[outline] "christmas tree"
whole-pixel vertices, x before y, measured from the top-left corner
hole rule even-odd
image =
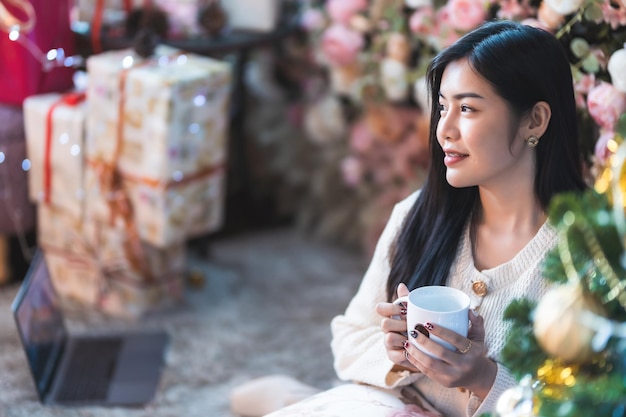
[[[554,285],[536,304],[523,298],[508,305],[504,318],[512,323],[502,355],[502,360],[520,382],[518,386],[506,391],[498,401],[497,412],[498,417],[575,417],[579,416],[614,417],[626,416],[626,141],[626,115],[622,115],[612,146],[614,152],[596,176],[594,187],[581,194],[566,193],[556,196],[551,203],[548,214],[551,224],[558,230],[558,243],[545,259],[543,276]]]

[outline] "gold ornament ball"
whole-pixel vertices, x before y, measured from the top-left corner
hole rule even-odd
[[[581,323],[581,313],[587,311],[604,316],[602,305],[595,298],[583,291],[582,287],[577,284],[566,284],[551,289],[541,298],[534,313],[534,333],[540,346],[550,355],[569,363],[583,363],[589,360],[593,354],[591,343],[595,333],[592,329]]]

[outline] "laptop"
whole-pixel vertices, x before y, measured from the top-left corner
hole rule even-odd
[[[161,371],[164,365],[164,356],[169,340],[167,333],[160,331],[130,333],[70,335],[64,323],[64,317],[42,251],[37,250],[12,306],[13,313],[40,401],[45,404],[121,406],[140,406],[152,401],[159,383]]]

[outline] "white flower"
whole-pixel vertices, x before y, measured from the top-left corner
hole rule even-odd
[[[405,0],[405,4],[410,8],[416,9],[417,8],[425,6],[431,6],[433,5],[432,0]]]
[[[581,6],[584,0],[545,0],[545,3],[553,10],[559,14],[564,16],[573,13],[578,10]]]
[[[626,93],[626,48],[624,48],[614,52],[611,56],[608,63],[608,71],[610,75],[613,86],[618,90],[622,92]]]
[[[406,65],[392,58],[385,58],[381,63],[381,82],[387,98],[391,101],[401,101],[406,98],[408,91],[408,87],[407,74],[408,70]]]
[[[316,144],[324,145],[341,139],[345,137],[347,130],[346,122],[341,104],[338,98],[332,94],[328,94],[310,107],[305,114],[304,126],[309,138],[313,140]]]
[[[418,103],[422,111],[425,115],[429,115],[431,110],[431,105],[425,75],[416,80],[413,86],[413,93],[415,101]]]

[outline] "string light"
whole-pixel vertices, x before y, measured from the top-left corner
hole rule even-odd
[[[196,107],[201,107],[205,105],[207,101],[206,99],[206,95],[199,94],[194,97],[193,102]]]
[[[134,59],[132,56],[128,55],[129,56],[125,56],[122,60],[122,68],[127,69],[132,68],[134,64]]]
[[[20,37],[20,34],[19,27],[15,27],[17,28],[13,28],[9,33],[9,40],[13,41],[13,42],[17,41]]]
[[[18,43],[24,47],[35,59],[41,63],[42,70],[45,72],[49,72],[55,68],[64,67],[68,68],[73,67],[78,67],[82,65],[84,61],[83,57],[78,55],[66,56],[65,50],[62,48],[55,48],[51,49],[45,53],[40,49],[38,45],[26,36],[22,36],[21,26],[15,25],[8,30],[8,38],[10,41]]]

